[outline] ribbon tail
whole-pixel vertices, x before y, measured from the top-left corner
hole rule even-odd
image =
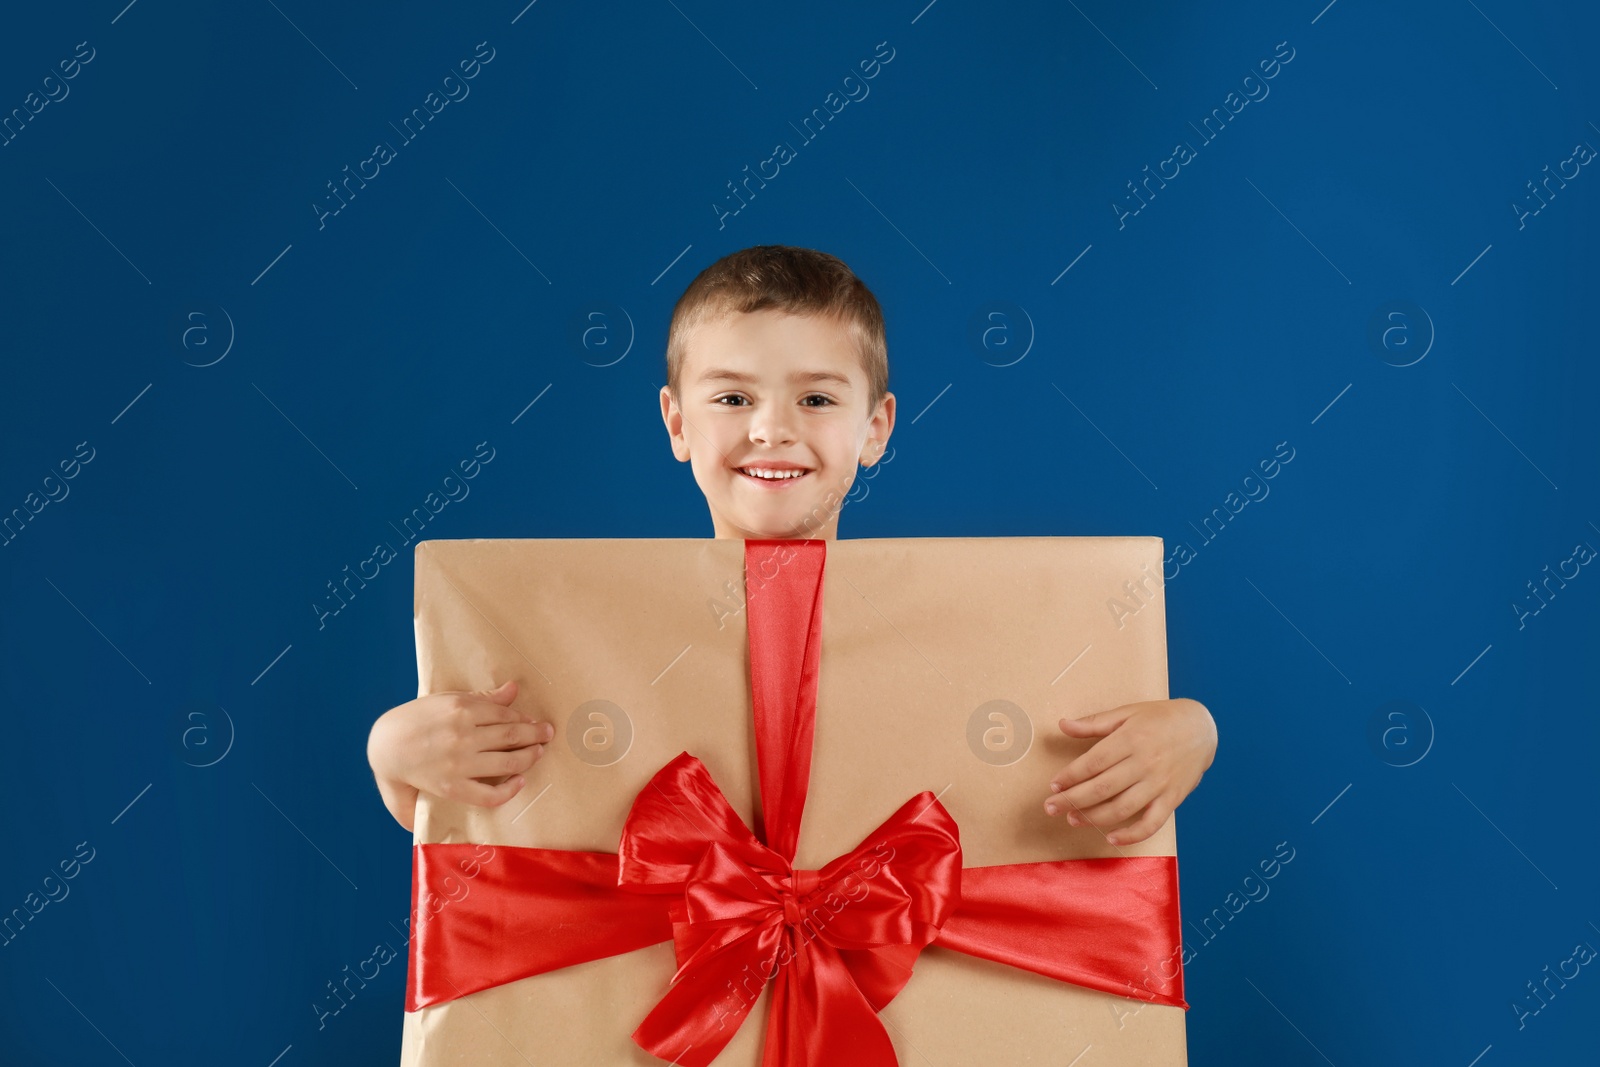
[[[880,1011],[908,984],[913,972],[913,967],[923,948],[920,944],[886,945],[871,950],[838,949],[838,954],[851,975],[853,981],[874,1011]]]
[[[652,1055],[682,1067],[708,1067],[732,1039],[761,994],[770,966],[765,963],[776,955],[781,927],[769,924],[719,946],[703,945],[690,966],[680,968],[678,977],[632,1034],[634,1042]]]
[[[962,872],[960,905],[943,926],[934,944],[1081,986],[1135,999],[1188,1008],[1183,996],[1182,947],[1176,856],[1081,859],[965,868]]]
[[[414,846],[412,921],[405,1011],[409,1012],[522,978],[646,947],[673,938],[667,898],[617,888],[618,859],[616,854],[473,844],[421,844]],[[481,859],[485,848],[492,849],[492,857]]]
[[[898,1062],[893,1045],[875,1010],[851,979],[845,963],[833,946],[817,943],[795,949],[792,959],[780,969],[775,980],[761,1067],[897,1067]]]

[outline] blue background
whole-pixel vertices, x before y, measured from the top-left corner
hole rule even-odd
[[[4,1063],[395,1063],[400,1044],[410,840],[382,807],[364,757],[373,718],[415,694],[409,550],[320,627],[316,603],[484,440],[495,456],[425,537],[709,537],[710,520],[687,467],[672,460],[656,401],[670,306],[697,271],[727,252],[760,242],[822,247],[850,263],[884,304],[899,417],[890,456],[843,510],[842,536],[1157,535],[1194,553],[1167,573],[1172,691],[1210,706],[1222,737],[1215,764],[1179,815],[1194,1062],[1496,1065],[1594,1058],[1600,978],[1589,965],[1542,1007],[1526,987],[1600,935],[1594,838],[1596,602],[1600,580],[1585,566],[1537,611],[1528,585],[1599,539],[1591,317],[1600,181],[1586,165],[1539,210],[1527,185],[1600,137],[1592,12],[1561,3],[1072,5],[640,3],[172,4],[119,1],[8,11],[0,41],[0,113],[11,114],[85,40],[95,57],[2,147],[0,512],[67,488],[0,548],[5,842],[0,913],[10,914],[84,841],[94,857],[0,952]],[[894,56],[813,142],[791,130],[885,40]],[[482,43],[494,57],[409,144],[393,128]],[[1199,926],[1282,841],[1295,851],[1270,888],[1208,939]],[[1210,144],[1193,129],[1283,43],[1293,56]],[[315,1003],[386,940],[403,954],[320,1028]],[[784,139],[798,156],[721,226],[714,205]],[[326,188],[383,140],[397,153],[336,215]],[[1135,213],[1129,187],[1183,140],[1197,155]],[[1270,481],[1244,481],[1284,441],[1294,454]],[[69,482],[45,482],[82,442],[94,453]],[[1202,519],[1256,492],[1208,541]]]

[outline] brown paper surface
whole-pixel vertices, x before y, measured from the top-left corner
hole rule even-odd
[[[964,867],[1085,857],[1176,854],[1173,819],[1147,841],[1119,848],[1042,810],[1050,778],[1089,745],[1062,735],[1056,721],[1168,695],[1161,542],[1157,537],[870,538],[827,543],[814,761],[794,866],[815,869],[852,848],[915,793],[931,789],[959,824]],[[414,842],[466,842],[614,852],[631,802],[653,773],[685,749],[701,759],[747,825],[756,826],[755,754],[748,674],[743,541],[731,539],[492,539],[423,541],[415,545],[415,621],[420,693],[486,689],[513,677],[520,683],[516,706],[554,723],[557,733],[517,796],[497,809],[420,796]],[[910,983],[880,1014],[902,1065],[1049,1064],[1122,1065],[1186,1064],[1184,1010],[1093,991],[935,946],[922,952]],[[542,974],[404,1015],[402,1065],[660,1065],[629,1036],[658,1000],[676,968],[670,941],[647,949]],[[771,986],[715,1063],[735,1067],[759,1065]]]

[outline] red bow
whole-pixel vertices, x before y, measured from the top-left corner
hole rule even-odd
[[[1184,1008],[1175,857],[1070,860],[962,869],[957,825],[933,794],[912,797],[855,848],[815,872],[791,867],[809,778],[820,645],[821,581],[826,541],[746,541],[747,606],[764,843],[743,824],[700,761],[685,751],[658,771],[633,802],[616,854],[495,846],[493,859],[474,862],[479,845],[415,845],[407,1012],[521,978],[673,939],[678,968],[666,993],[632,1035],[640,1046],[660,1058],[691,1067],[708,1065],[730,1040],[768,981],[774,982],[763,1067],[801,1067],[838,1062],[893,1065],[894,1050],[876,1014],[905,986],[920,950],[932,943],[1102,991]],[[421,913],[416,904],[423,886],[435,903],[452,869],[475,865],[474,892]]]
[[[894,1063],[893,1050],[876,1014],[908,982],[916,955],[934,939],[960,899],[961,855],[956,824],[930,792],[909,800],[856,848],[816,871],[798,870],[747,830],[699,760],[684,753],[663,768],[640,794],[629,815],[620,847],[619,880],[624,888],[668,893],[678,967],[669,989],[633,1035],[638,1044],[659,1057],[687,1065],[706,1065],[726,1046],[768,981],[775,981],[766,1048],[767,1063]]]

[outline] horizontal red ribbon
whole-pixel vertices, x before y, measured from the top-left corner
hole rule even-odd
[[[848,853],[815,872],[791,867],[808,783],[820,651],[821,583],[825,541],[746,541],[747,610],[764,837],[746,828],[700,761],[684,752],[660,770],[635,799],[616,853],[497,846],[485,861],[477,844],[415,845],[407,1012],[527,977],[673,940],[678,969],[667,991],[632,1036],[652,1055],[691,1067],[708,1065],[732,1037],[768,981],[774,984],[764,1067],[805,1067],[830,1063],[895,1064],[893,1048],[876,1014],[905,986],[921,948],[934,944],[1103,992],[1185,1008],[1178,955],[1181,938],[1176,857],[1117,857],[962,868],[958,827],[931,792],[918,793]],[[445,887],[471,865],[471,887],[459,899]]]

